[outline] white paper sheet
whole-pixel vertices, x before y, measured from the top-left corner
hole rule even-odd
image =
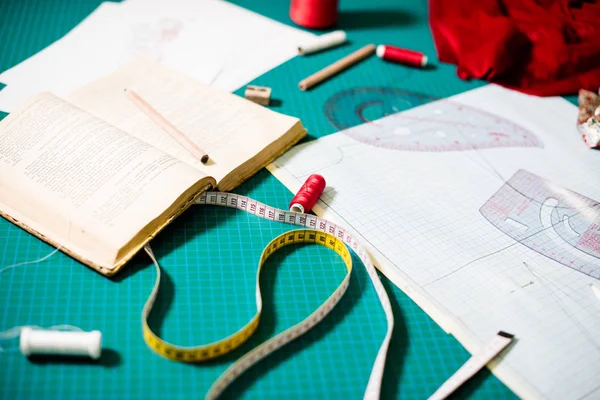
[[[210,60],[211,64],[219,65],[218,75],[212,84],[223,89],[233,91],[282,63],[297,55],[297,45],[303,41],[311,39],[314,35],[285,25],[226,2],[222,1],[218,7],[211,7],[208,14],[181,32],[179,40],[169,47],[165,57],[184,57],[191,52],[195,53],[199,63],[204,59]]]
[[[0,81],[7,86],[0,91],[0,110],[10,112],[32,95],[44,91],[49,91],[57,95],[65,95],[80,86],[111,72],[137,56],[144,55],[149,56],[176,70],[191,76],[204,83],[209,83],[226,90],[233,91],[260,75],[295,56],[297,52],[297,44],[314,35],[285,25],[224,1],[212,0],[189,1],[185,0],[151,0],[147,1],[129,0],[122,3],[104,3],[63,38],[25,61],[0,74]]]
[[[519,395],[528,398],[571,399],[598,398],[600,394],[600,306],[591,288],[600,277],[600,152],[588,150],[575,129],[577,108],[560,98],[538,99],[491,85],[444,100],[431,103],[295,147],[268,168],[291,190],[296,192],[310,173],[320,173],[329,184],[315,211],[359,232],[375,258],[381,270],[473,354],[500,329],[516,335],[516,343],[491,369]]]

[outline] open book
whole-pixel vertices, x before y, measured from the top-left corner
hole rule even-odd
[[[233,189],[305,136],[306,131],[298,119],[279,114],[234,95],[202,84],[168,69],[149,59],[137,59],[112,74],[75,91],[64,100],[48,93],[38,94],[0,122],[0,215],[105,275],[113,275],[159,231],[188,207],[204,191],[213,188],[225,191]],[[132,89],[211,157],[207,164],[200,163],[129,100],[124,93],[125,88]]]

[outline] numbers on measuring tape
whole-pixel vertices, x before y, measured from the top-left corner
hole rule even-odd
[[[152,305],[146,308],[142,317],[144,338],[148,346],[157,353],[169,359],[184,362],[194,362],[205,361],[225,354],[240,346],[255,332],[259,322],[262,310],[262,301],[257,298],[257,310],[253,318],[243,327],[233,335],[210,344],[192,347],[180,347],[165,341],[156,335],[151,329],[147,321]],[[257,272],[257,285],[260,280],[260,275],[263,265],[267,258],[278,250],[288,245],[300,243],[315,243],[333,250],[341,257],[347,268],[347,281],[352,268],[352,261],[347,249],[343,244],[339,245],[336,238],[326,233],[303,230],[297,230],[283,233],[271,241],[266,247],[261,256]],[[325,304],[327,309],[332,309],[337,302],[329,299]],[[222,204],[227,204],[227,199],[221,197],[216,200]],[[160,273],[158,273],[155,287],[158,288],[160,284]],[[257,295],[260,297],[260,287],[257,286]],[[294,331],[288,334],[294,335]]]
[[[310,228],[289,231],[275,238],[265,247],[258,263],[256,288],[257,310],[255,315],[239,330],[231,335],[216,342],[200,346],[184,347],[174,345],[163,340],[153,333],[148,324],[147,320],[159,292],[161,272],[160,267],[149,245],[144,248],[156,267],[157,277],[152,291],[142,311],[142,327],[144,340],[151,349],[162,356],[175,361],[191,363],[206,361],[223,355],[238,347],[248,339],[257,329],[262,309],[262,301],[260,293],[260,275],[264,262],[275,252],[284,246],[296,243],[310,243],[324,246],[336,252],[343,260],[347,269],[347,273],[343,281],[329,298],[304,320],[284,331],[248,352],[227,369],[213,384],[206,396],[207,400],[217,398],[233,381],[247,369],[284,345],[305,333],[321,321],[337,304],[349,286],[352,263],[352,256],[348,248],[352,248],[362,261],[374,286],[386,316],[387,330],[371,372],[364,398],[370,400],[379,398],[386,355],[393,329],[393,315],[389,299],[366,251],[352,235],[348,234],[342,227],[312,215],[294,213],[273,208],[249,198],[235,194],[210,192],[199,197],[195,203],[228,207],[242,210],[265,219]]]

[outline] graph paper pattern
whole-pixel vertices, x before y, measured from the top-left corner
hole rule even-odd
[[[600,203],[552,184],[533,174],[520,170],[479,209],[483,216],[500,230],[520,243],[539,253],[568,267],[600,280]]]
[[[99,363],[61,359],[28,359],[13,351],[18,345],[15,340],[1,343],[7,352],[0,353],[0,399],[163,399],[202,398],[216,377],[248,349],[304,317],[339,284],[345,269],[334,253],[312,246],[291,249],[270,259],[262,282],[266,308],[257,335],[233,354],[209,363],[189,365],[169,361],[152,353],[142,341],[140,313],[155,278],[150,262],[142,253],[116,279],[108,280],[59,252],[42,263],[15,268],[0,274],[0,331],[24,323],[45,326],[66,323],[88,330],[97,329],[103,332],[104,353]],[[288,227],[230,210],[207,207],[193,207],[170,226],[153,242],[153,249],[166,273],[152,326],[166,339],[184,346],[209,341],[239,328],[253,311],[256,263],[264,245]],[[322,112],[325,102],[334,94],[354,86],[395,86],[441,98],[482,84],[457,80],[453,67],[441,65],[434,71],[423,72],[371,59],[305,94],[297,91],[297,81],[364,44],[397,41],[434,55],[424,2],[370,1],[351,0],[342,2],[340,26],[348,30],[351,44],[314,56],[294,59],[252,82],[273,88],[277,111],[300,117],[313,139],[335,131]],[[365,272],[357,259],[350,286],[340,305],[313,331],[253,368],[226,392],[226,397],[261,398],[361,398],[378,348],[385,333],[385,318]],[[396,324],[384,380],[383,398],[426,398],[470,356],[454,338],[444,333],[414,302],[383,277],[394,308]],[[58,39],[100,4],[100,0],[65,1],[29,1],[7,0],[0,2],[0,70],[7,69]],[[43,257],[54,249],[0,218],[0,267]],[[286,208],[292,194],[264,169],[235,191],[279,208]],[[485,369],[457,393],[459,398],[515,398],[511,392]],[[291,25],[288,15],[288,2],[239,0],[235,3]]]
[[[385,149],[427,152],[464,151],[489,148],[510,147],[544,147],[540,140],[531,132],[512,122],[481,110],[448,100],[434,99],[420,94],[383,87],[381,88],[360,88],[339,93],[329,99],[325,106],[325,112],[329,120],[335,127],[344,129],[364,123],[363,129],[347,130],[346,134],[360,142]],[[429,107],[416,107],[425,104],[437,100],[432,114]],[[391,120],[379,120],[386,115],[395,115]],[[385,124],[392,124],[391,129],[386,129]],[[379,111],[379,115],[373,115],[375,111]],[[411,112],[400,113],[406,110]]]
[[[598,234],[599,193],[594,167],[598,162],[596,154],[569,148],[579,139],[575,136],[559,140],[564,130],[561,109],[575,110],[561,100],[553,100],[546,111],[557,117],[538,123],[535,133],[548,148],[510,148],[478,150],[475,145],[465,151],[426,153],[374,146],[356,137],[393,138],[393,131],[416,115],[431,116],[443,108],[434,102],[326,137],[293,149],[277,160],[272,172],[290,188],[299,187],[312,167],[328,178],[328,188],[321,198],[320,216],[330,218],[360,233],[363,241],[370,245],[381,268],[394,282],[427,300],[427,309],[444,315],[444,322],[472,348],[482,345],[499,329],[516,334],[517,342],[505,356],[497,371],[519,388],[519,392],[537,397],[560,399],[565,397],[581,399],[597,396],[600,390],[595,374],[600,366],[600,343],[595,334],[600,327],[600,309],[589,285],[597,283],[599,234]],[[525,96],[490,86],[456,97],[467,105],[478,104],[486,111],[510,103],[517,109],[524,109],[530,100]],[[435,136],[435,129],[425,129],[421,120],[415,120],[421,131]],[[584,191],[587,195],[568,189],[566,185]],[[552,179],[539,177],[539,170]]]

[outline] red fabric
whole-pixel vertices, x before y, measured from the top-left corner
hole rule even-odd
[[[541,95],[561,95],[575,93],[581,88],[597,91],[600,86],[600,0],[429,0],[429,22],[440,61],[457,65],[457,74],[462,79],[476,78],[486,80],[527,93]]]

